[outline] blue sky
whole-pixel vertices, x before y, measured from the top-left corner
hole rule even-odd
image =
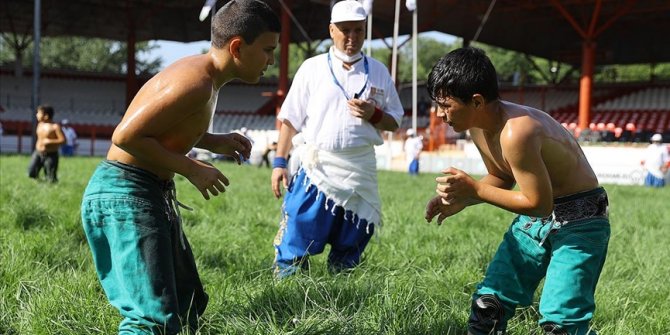
[[[201,53],[201,51],[209,48],[209,41],[204,41],[188,43],[183,43],[159,40],[157,41],[159,48],[148,55],[151,58],[159,56],[163,58],[163,68],[171,64],[177,60],[184,57]],[[453,42],[456,38],[454,36],[437,32],[426,32],[419,35],[429,37],[448,43]],[[381,41],[377,40],[378,41],[372,40],[373,47],[379,47],[383,45]],[[404,40],[408,36],[403,36],[400,40]]]

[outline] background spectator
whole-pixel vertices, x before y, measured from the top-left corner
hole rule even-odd
[[[658,133],[653,135],[650,139],[652,143],[648,146],[642,163],[644,168],[647,172],[644,183],[645,186],[656,187],[665,187],[665,180],[664,178],[668,168],[668,162],[670,162],[670,158],[668,152],[667,147],[662,144],[662,135]]]
[[[63,134],[65,138],[65,143],[61,147],[61,152],[63,156],[72,156],[76,153],[76,149],[78,145],[77,140],[77,134],[73,127],[71,127],[68,119],[63,119],[61,122],[61,127]]]

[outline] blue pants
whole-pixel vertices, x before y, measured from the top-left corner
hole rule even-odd
[[[665,186],[665,182],[664,178],[659,178],[648,172],[645,178],[644,183],[645,186],[656,187],[663,187]]]
[[[521,215],[516,218],[507,232],[487,270],[484,280],[479,284],[473,297],[473,301],[484,295],[494,295],[502,306],[501,319],[497,323],[496,330],[505,330],[507,322],[513,315],[518,305],[527,306],[532,303],[534,293],[541,280],[545,278],[539,309],[541,315],[540,324],[553,324],[565,330],[571,335],[595,334],[589,331],[589,324],[595,309],[594,293],[606,256],[610,233],[610,226],[607,217],[607,196],[602,187],[561,203],[560,198],[555,200],[555,214],[560,211],[559,207],[565,209],[565,214],[557,214],[557,220],[535,218]],[[477,320],[474,303],[470,324],[470,333],[477,335],[488,334],[489,330],[478,327],[482,320]],[[577,212],[581,210],[586,214],[581,218]],[[589,217],[586,213],[594,214]]]
[[[73,156],[75,152],[75,148],[74,145],[65,145],[65,144],[61,146],[61,154],[64,156]]]
[[[410,175],[418,175],[419,173],[419,160],[417,159],[413,159],[410,163],[408,171]]]
[[[81,212],[83,226],[93,257],[98,277],[111,304],[118,309],[124,318],[119,325],[119,334],[177,334],[185,324],[194,330],[197,326],[197,317],[203,313],[208,301],[199,278],[193,255],[187,240],[182,233],[178,217],[171,202],[174,198],[174,182],[162,181],[149,172],[117,162],[103,161],[96,170],[90,180],[83,197]]]
[[[276,275],[281,278],[291,275],[301,268],[308,268],[308,256],[322,253],[326,244],[330,244],[331,248],[328,258],[329,267],[333,272],[355,267],[360,262],[360,258],[374,231],[374,225],[368,225],[366,221],[358,218],[351,212],[347,212],[341,207],[337,206],[333,209],[334,204],[332,200],[328,200],[324,194],[320,194],[317,188],[309,185],[309,180],[304,171],[300,170],[291,183],[285,195],[283,211],[279,229],[274,242],[276,254],[274,267]]]

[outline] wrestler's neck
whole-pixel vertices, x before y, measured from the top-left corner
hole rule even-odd
[[[228,82],[235,78],[234,60],[232,55],[229,53],[223,52],[223,50],[212,47],[206,55],[211,60],[211,65],[214,69],[212,77],[214,82],[215,89],[218,89]]]
[[[504,109],[500,100],[495,100],[485,104],[484,109],[485,111],[479,114],[481,118],[479,119],[480,125],[477,127],[483,129],[486,134],[496,134],[501,131],[505,124],[505,116]]]
[[[333,53],[335,57],[343,62],[342,65],[346,70],[350,70],[354,64],[362,59],[363,59],[363,57],[362,53],[358,52],[353,55],[349,55],[335,47],[332,47]]]

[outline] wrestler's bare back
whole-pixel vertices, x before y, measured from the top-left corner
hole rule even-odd
[[[548,114],[536,109],[504,101],[500,101],[503,119],[505,124],[500,132],[496,134],[485,134],[480,128],[471,128],[472,139],[478,147],[483,158],[489,162],[489,172],[508,180],[514,180],[512,169],[505,157],[506,153],[501,149],[500,136],[514,136],[519,129],[531,132],[534,139],[538,141],[541,152],[541,158],[547,170],[552,187],[552,192],[554,198],[593,189],[598,186],[598,181],[580,146],[570,133]]]
[[[215,83],[212,73],[213,68],[207,55],[198,55],[179,60],[152,78],[140,89],[128,108],[122,120],[115,130],[115,134],[139,138],[146,138],[157,141],[166,150],[182,155],[188,153],[206,132],[216,105],[219,89],[222,84]],[[114,160],[150,171],[162,179],[171,179],[174,173],[160,165],[132,154],[112,144],[107,156],[107,160]]]

